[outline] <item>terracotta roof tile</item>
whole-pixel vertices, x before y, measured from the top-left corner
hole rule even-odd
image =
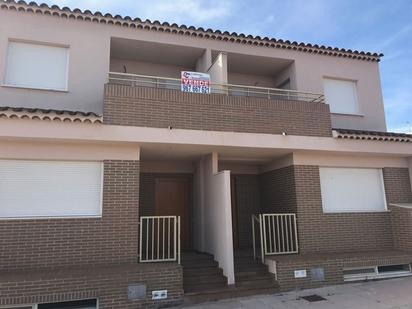
[[[62,18],[80,20],[101,23],[146,30],[165,32],[182,35],[193,36],[207,39],[227,41],[235,43],[275,48],[287,49],[316,54],[371,61],[379,61],[383,54],[374,53],[341,48],[332,47],[314,44],[284,40],[258,36],[246,35],[242,33],[238,34],[236,32],[230,33],[226,31],[214,30],[210,29],[204,30],[204,28],[191,26],[172,24],[165,22],[153,21],[147,20],[143,21],[137,17],[133,19],[128,16],[123,17],[119,15],[114,16],[108,13],[103,15],[100,11],[93,13],[89,10],[82,11],[78,8],[72,9],[65,7],[61,8],[56,5],[50,6],[44,3],[40,4],[33,2],[28,3],[24,1],[6,0],[0,0],[0,9],[15,10],[21,12],[25,12],[62,17]]]
[[[344,129],[333,129],[333,135],[335,138],[342,139],[363,140],[378,141],[405,142],[407,143],[412,142],[412,134],[400,133],[389,132],[371,131],[360,130]]]
[[[0,118],[15,119],[29,119],[38,120],[59,121],[63,122],[86,123],[103,123],[103,116],[90,112],[59,110],[48,109],[32,108],[3,107],[0,107]]]

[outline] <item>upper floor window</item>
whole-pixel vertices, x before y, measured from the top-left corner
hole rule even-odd
[[[64,47],[13,41],[9,41],[7,56],[7,64],[5,80],[5,85],[10,86],[38,89],[63,91],[67,91],[68,67],[68,48]]]
[[[328,78],[324,78],[323,82],[324,86],[324,91],[326,103],[330,105],[330,109],[332,113],[353,114],[359,114],[359,110],[357,92],[356,82],[352,81],[335,79]]]

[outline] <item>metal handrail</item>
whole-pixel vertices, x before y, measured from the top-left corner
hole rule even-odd
[[[253,248],[254,260],[256,260],[257,256],[256,247],[256,243],[255,226],[255,222],[257,222],[259,229],[260,241],[261,255],[262,263],[264,263],[265,254],[264,253],[263,234],[262,226],[261,221],[262,223],[262,215],[260,214],[259,216],[253,215],[252,216],[252,230],[253,244]]]
[[[181,255],[180,224],[180,216],[141,216],[140,219],[139,248],[139,262],[143,263],[146,262],[171,262],[176,261],[180,264]]]
[[[324,96],[323,94],[293,90],[252,86],[229,84],[210,83],[211,93],[225,94],[231,96],[237,96],[256,97],[270,99],[293,100],[317,103],[325,103]],[[132,86],[140,86],[158,88],[162,88],[174,90],[180,90],[181,84],[181,80],[177,78],[164,77],[116,72],[108,72],[108,82],[113,83],[124,84]]]

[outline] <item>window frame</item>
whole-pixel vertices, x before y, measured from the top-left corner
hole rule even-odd
[[[51,216],[31,216],[9,217],[4,217],[0,216],[0,221],[5,221],[28,220],[39,220],[62,219],[82,219],[82,218],[86,219],[90,218],[101,219],[103,216],[103,201],[104,191],[103,193],[104,187],[104,161],[78,160],[50,160],[28,159],[0,159],[0,161],[32,161],[51,162],[49,161],[58,162],[82,162],[99,163],[101,167],[100,170],[101,172],[100,179],[99,214],[97,215],[71,215],[63,216],[65,215]]]
[[[0,306],[0,309],[14,309],[29,308],[36,309],[38,308],[37,304],[28,304],[16,305],[12,304],[14,305],[8,305]]]
[[[1,86],[9,88],[23,89],[43,91],[69,93],[69,80],[70,58],[70,45],[66,44],[55,43],[38,41],[10,38],[7,41],[5,57],[5,65],[3,74],[3,78]],[[8,61],[9,57],[9,47],[10,43],[17,43],[44,46],[62,48],[66,49],[66,54],[65,79],[65,84],[64,88],[60,89],[58,88],[44,87],[28,86],[14,85],[7,82],[7,76],[9,69]]]
[[[368,167],[346,166],[319,166],[319,181],[321,197],[322,213],[326,215],[331,214],[331,215],[336,214],[350,214],[371,213],[369,214],[376,213],[384,213],[389,212],[386,194],[385,185],[383,174],[383,168],[379,167]],[[362,170],[375,170],[379,171],[379,181],[382,191],[383,205],[383,209],[379,210],[342,210],[334,211],[326,210],[324,206],[324,202],[323,197],[321,179],[321,168],[328,169],[355,169]]]
[[[362,111],[359,99],[358,84],[358,80],[354,79],[346,78],[342,78],[334,76],[330,76],[326,75],[322,77],[322,82],[323,92],[326,104],[328,104],[330,108],[330,113],[335,115],[339,115],[354,116],[363,117],[364,115]],[[325,89],[325,80],[332,80],[336,81],[349,82],[353,83],[354,87],[355,93],[354,97],[356,106],[356,112],[346,112],[332,111],[332,105],[327,102],[326,100]]]
[[[28,308],[34,309],[38,309],[38,303],[34,303],[36,304],[17,305],[8,305],[0,306],[0,309],[19,309],[27,307]],[[95,298],[96,300],[96,309],[99,309],[99,298]]]

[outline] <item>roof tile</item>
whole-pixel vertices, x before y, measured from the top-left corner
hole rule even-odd
[[[407,143],[412,142],[412,134],[400,133],[391,132],[371,131],[362,130],[344,129],[333,129],[333,135],[335,138],[342,139],[363,140],[378,141],[401,142],[405,142]]]
[[[35,13],[61,16],[68,12],[73,14],[77,14],[76,18],[80,20],[125,26],[133,28],[148,28],[153,31],[182,30],[186,30],[191,31],[190,35],[209,38],[219,40],[231,40],[233,38],[246,38],[243,40],[237,40],[233,41],[243,44],[258,45],[274,48],[288,48],[303,52],[316,53],[332,56],[346,57],[354,59],[372,61],[378,62],[383,55],[382,53],[358,52],[360,51],[334,47],[319,46],[316,44],[310,44],[302,42],[292,42],[279,39],[269,38],[262,38],[259,36],[246,35],[242,33],[238,34],[234,32],[230,34],[226,31],[222,33],[222,31],[209,29],[205,30],[200,27],[197,28],[193,26],[188,27],[184,25],[161,23],[157,21],[153,21],[147,20],[143,22],[138,18],[133,19],[128,16],[124,17],[117,15],[113,17],[109,13],[104,15],[100,12],[93,13],[86,9],[83,13],[79,8],[71,9],[67,7],[60,8],[56,5],[49,6],[44,3],[39,5],[35,2],[28,3],[24,1],[6,0],[0,0],[4,3],[0,8],[3,9],[32,11],[31,7],[40,7],[42,10],[36,10]],[[186,34],[188,31],[170,31],[173,33],[182,34]],[[213,33],[215,36],[205,36],[204,33]],[[264,44],[267,42],[274,42],[279,44],[274,45],[268,44]],[[119,23],[115,20],[120,20],[125,23]],[[95,18],[90,19],[90,15],[94,16]]]
[[[70,122],[97,123],[103,123],[103,118],[102,116],[92,112],[73,111],[65,110],[58,110],[50,109],[32,108],[16,107],[0,106],[0,118],[17,119],[49,120],[56,121]]]

